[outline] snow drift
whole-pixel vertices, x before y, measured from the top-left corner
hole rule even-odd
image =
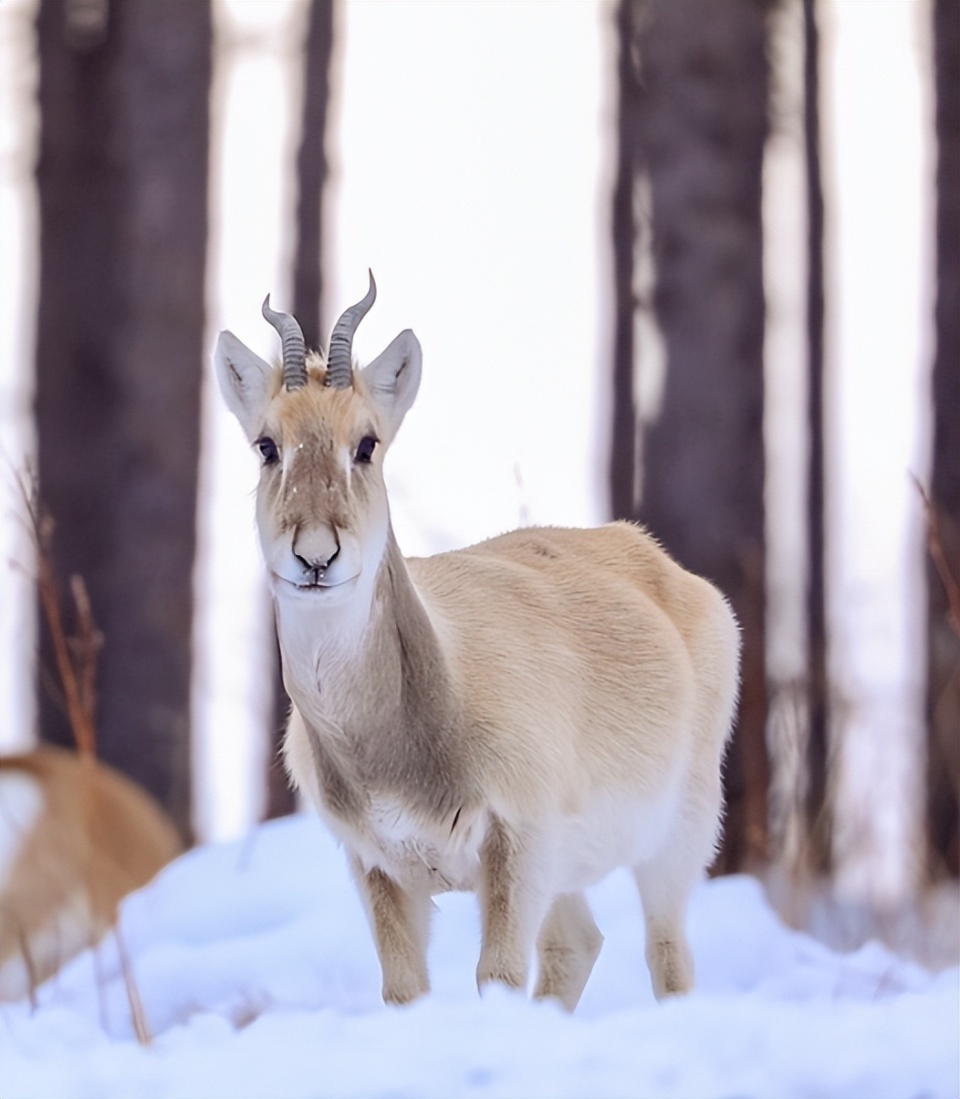
[[[342,853],[313,817],[295,817],[261,826],[243,841],[192,850],[123,904],[121,928],[152,1039],[150,1046],[137,1044],[115,941],[82,955],[37,993],[36,1006],[24,1002],[0,1008],[0,1093],[6,1099],[85,1099],[350,1096],[956,1096],[960,1090],[959,969],[933,975],[874,943],[843,956],[780,924],[755,880],[740,875],[702,885],[690,910],[689,931],[699,973],[696,993],[657,1006],[645,967],[640,904],[630,876],[616,873],[589,894],[605,944],[576,1014],[499,990],[478,998],[474,980],[480,933],[474,896],[440,897],[431,948],[432,994],[405,1009],[387,1008],[381,1003],[379,965]]]

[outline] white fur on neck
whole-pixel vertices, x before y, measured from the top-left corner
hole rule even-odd
[[[274,599],[278,634],[283,660],[285,686],[295,704],[306,713],[327,712],[337,701],[336,683],[342,678],[344,669],[358,659],[370,627],[377,572],[365,568],[360,576],[350,584],[351,591],[339,600],[337,589],[314,593],[275,591]]]

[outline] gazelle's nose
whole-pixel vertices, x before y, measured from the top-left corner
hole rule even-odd
[[[307,571],[322,573],[326,570],[340,552],[340,543],[335,530],[322,527],[312,528],[298,530],[293,540],[292,551],[295,557]]]

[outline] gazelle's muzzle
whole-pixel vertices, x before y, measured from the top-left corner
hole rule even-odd
[[[278,595],[293,592],[318,592],[346,585],[359,576],[363,568],[359,540],[347,531],[342,532],[327,524],[313,524],[298,527],[281,537],[271,551],[269,564]]]

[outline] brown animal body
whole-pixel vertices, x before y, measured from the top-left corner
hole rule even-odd
[[[222,392],[263,459],[256,518],[275,603],[285,682],[294,704],[284,749],[288,770],[344,844],[367,909],[382,966],[384,999],[403,1003],[429,990],[426,962],[431,895],[451,888],[476,891],[484,928],[477,980],[524,988],[534,948],[540,956],[536,994],[576,1006],[602,942],[582,891],[618,866],[632,869],[640,889],[646,921],[648,962],[657,996],[690,989],[694,974],[683,926],[686,903],[714,852],[721,811],[720,767],[737,691],[739,636],[729,605],[711,585],[680,568],[644,530],[620,522],[595,530],[544,528],[516,531],[459,551],[405,560],[394,539],[380,463],[420,385],[421,350],[407,330],[364,370],[353,369],[349,342],[375,291],[337,322],[328,359],[306,352],[294,318],[263,309],[284,339],[284,369],[273,369],[229,333],[221,333],[216,358]]]
[[[146,883],[181,851],[180,839],[171,821],[149,795],[129,779],[94,758],[46,745],[26,754],[0,757],[0,999],[19,999],[56,972],[69,958],[97,942],[115,921],[121,897]]]

